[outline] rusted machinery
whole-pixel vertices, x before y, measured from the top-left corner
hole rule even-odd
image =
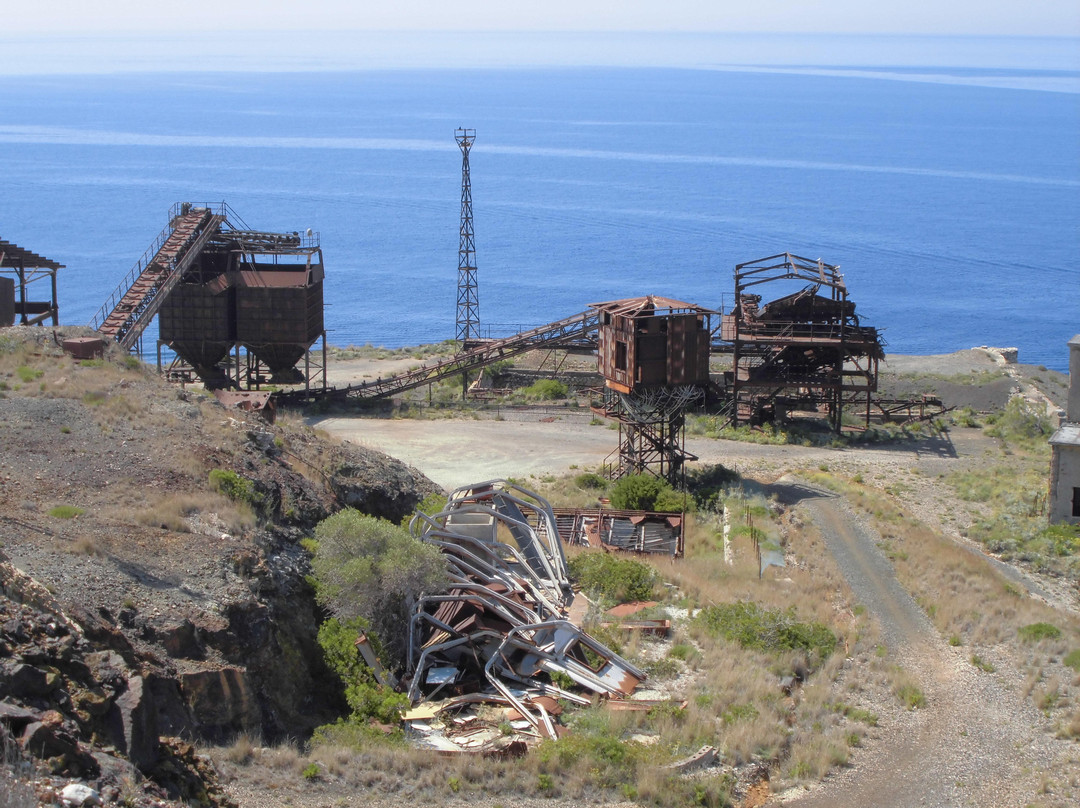
[[[189,271],[162,306],[159,321],[160,339],[186,361],[209,387],[230,386],[258,387],[261,382],[293,383],[310,378],[295,367],[323,332],[323,263],[317,236],[265,233],[246,230],[223,229],[204,249],[196,266]],[[246,366],[227,368],[222,361],[233,351],[245,350]],[[233,379],[226,376],[229,369],[237,373]]]
[[[661,554],[679,558],[684,553],[684,514],[614,509],[599,506],[590,508],[553,508],[559,534],[564,544],[648,554]]]
[[[884,343],[877,329],[861,324],[838,267],[784,253],[735,266],[735,308],[721,318],[721,338],[733,345],[733,369],[726,375],[731,397],[730,420],[736,424],[752,424],[784,420],[793,410],[825,414],[832,430],[840,432],[845,407],[863,406],[869,424],[872,394],[877,390],[878,364],[884,356]],[[762,305],[762,296],[749,291],[760,284],[800,281],[808,286]]]
[[[4,240],[0,240],[0,327],[11,326],[17,322],[23,325],[41,325],[51,318],[53,326],[58,325],[58,309],[56,273],[63,265]],[[27,288],[47,279],[51,282],[51,295],[47,300],[30,300],[32,293]]]
[[[169,212],[169,223],[93,319],[92,326],[127,349],[135,348],[155,314],[159,317],[159,361],[161,346],[167,346],[179,357],[168,369],[169,375],[187,378],[195,374],[209,387],[258,387],[262,381],[284,382],[313,381],[310,358],[303,374],[295,366],[323,334],[323,259],[317,233],[272,233],[251,230],[231,208],[177,203]],[[325,369],[325,359],[316,363],[316,375]]]
[[[697,459],[685,451],[685,409],[701,397],[709,382],[710,324],[711,310],[680,301],[656,296],[646,296],[589,305],[599,313],[599,371],[605,382],[604,415],[619,423],[619,446],[605,465],[611,478],[648,471],[676,483],[686,461]]]

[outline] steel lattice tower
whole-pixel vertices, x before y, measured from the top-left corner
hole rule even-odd
[[[462,153],[462,181],[457,303],[456,338],[464,346],[479,337],[479,312],[477,279],[475,261],[475,250],[469,153],[475,138],[475,130],[458,128],[455,132],[456,141]]]

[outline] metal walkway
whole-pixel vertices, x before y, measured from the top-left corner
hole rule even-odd
[[[340,388],[330,387],[320,390],[279,393],[278,400],[283,403],[301,403],[305,401],[333,399],[370,400],[388,397],[460,374],[480,369],[500,360],[513,357],[531,350],[566,344],[597,330],[600,315],[594,309],[549,324],[505,338],[484,343],[444,361],[414,369],[395,376]]]
[[[208,207],[177,206],[171,213],[170,223],[132,269],[95,316],[91,326],[107,337],[116,341],[126,350],[130,350],[136,343],[159,309],[167,295],[178,282],[225,220],[223,213],[215,213]]]

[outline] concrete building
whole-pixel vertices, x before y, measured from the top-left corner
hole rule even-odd
[[[1065,523],[1080,524],[1080,333],[1069,340],[1070,361],[1069,365],[1070,383],[1065,421],[1050,439],[1052,451],[1049,518],[1051,523]]]

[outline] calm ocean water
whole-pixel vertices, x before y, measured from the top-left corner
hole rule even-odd
[[[559,68],[457,71],[445,69],[279,73],[145,73],[0,77],[0,236],[61,262],[60,312],[64,323],[85,323],[162,228],[174,201],[228,202],[253,229],[321,231],[327,270],[327,322],[330,343],[416,344],[453,337],[461,161],[453,136],[458,125],[477,129],[472,165],[481,323],[496,335],[566,317],[597,301],[655,292],[712,307],[730,306],[734,264],[785,251],[841,265],[863,320],[883,328],[891,353],[941,353],[983,344],[1019,346],[1021,361],[1066,370],[1066,341],[1080,330],[1080,77],[1075,71],[972,68],[835,69]]]

